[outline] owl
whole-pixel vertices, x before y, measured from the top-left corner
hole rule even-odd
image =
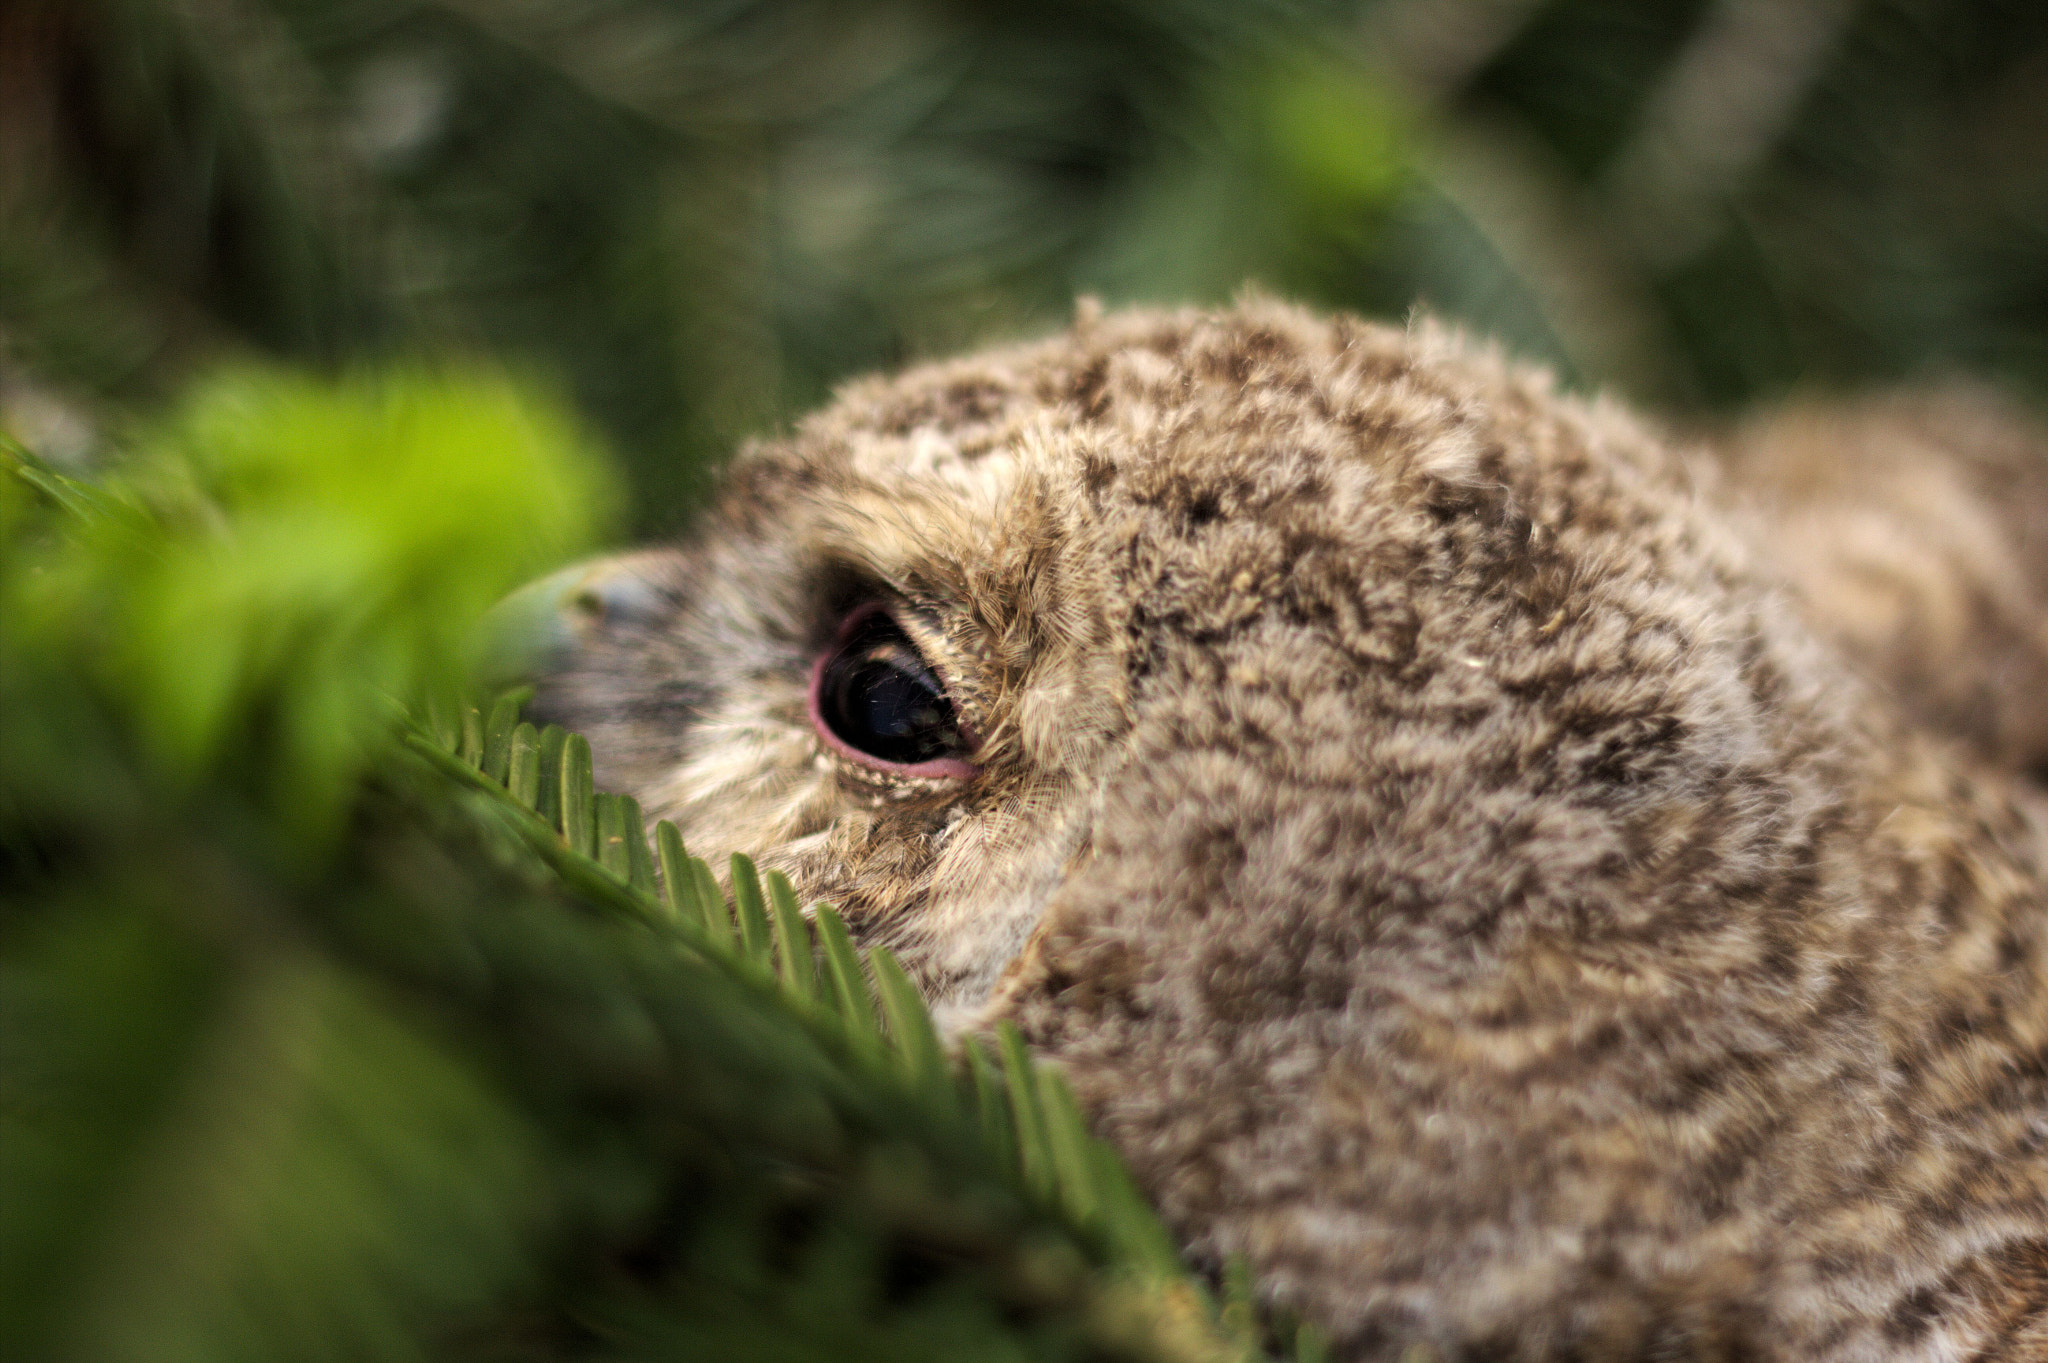
[[[2034,777],[2048,758],[2048,445],[1989,395],[1965,389],[1784,411],[1710,438],[1676,440],[1610,400],[1586,400],[1439,325],[1391,328],[1251,297],[1226,312],[1080,311],[1064,335],[848,384],[824,411],[742,453],[691,541],[579,569],[566,579],[537,709],[590,736],[601,784],[633,794],[704,854],[749,851],[902,960],[954,1036],[1010,1021],[1062,1073],[1198,1266],[1244,1257],[1266,1299],[1320,1326],[1338,1359],[1479,1359],[2012,1360],[2048,1358],[2048,804]]]

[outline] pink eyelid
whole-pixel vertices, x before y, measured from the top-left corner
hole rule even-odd
[[[838,755],[870,769],[908,777],[965,780],[978,776],[982,768],[961,758],[947,757],[909,764],[885,761],[854,748],[834,733],[823,717],[820,702],[824,672],[827,664],[860,626],[877,613],[887,613],[887,607],[880,602],[870,602],[850,612],[839,628],[831,645],[821,653],[812,666],[807,699],[807,711],[814,730],[822,742]],[[961,739],[972,748],[976,744],[973,736],[963,723],[960,727]]]

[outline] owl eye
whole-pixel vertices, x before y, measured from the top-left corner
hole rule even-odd
[[[815,664],[810,695],[811,719],[821,738],[837,752],[869,767],[900,774],[931,777],[970,777],[979,769],[965,758],[971,750],[945,686],[895,619],[880,605],[870,604],[849,615],[836,641]]]

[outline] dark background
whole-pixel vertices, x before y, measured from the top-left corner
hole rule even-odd
[[[1555,365],[1574,386],[1612,388],[1685,421],[1800,389],[1854,387],[1959,369],[2048,390],[2048,7],[2035,0],[1298,0],[871,0],[0,0],[0,421],[48,456],[89,466],[131,415],[152,412],[219,359],[252,353],[323,367],[422,353],[481,356],[558,387],[610,438],[628,471],[641,534],[678,524],[709,466],[748,434],[774,429],[852,372],[1059,325],[1079,291],[1116,301],[1222,301],[1247,283],[1395,319],[1426,306]]]

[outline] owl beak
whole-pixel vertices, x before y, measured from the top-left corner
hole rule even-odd
[[[644,570],[650,554],[636,553],[583,561],[516,589],[488,612],[483,623],[483,680],[494,687],[551,675],[564,669],[601,626],[653,618],[665,599]]]

